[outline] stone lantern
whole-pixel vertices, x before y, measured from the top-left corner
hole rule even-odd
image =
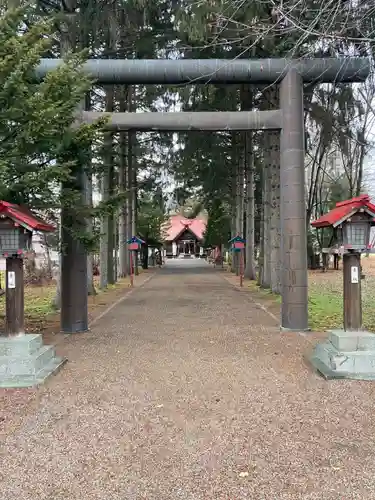
[[[0,254],[5,257],[19,257],[31,250],[32,235],[32,231],[17,222],[16,222],[3,213],[0,216]]]
[[[345,220],[337,227],[337,236],[338,242],[344,249],[344,251],[348,252],[352,251],[360,253],[367,251],[370,241],[370,233],[374,218],[368,212],[361,208],[361,209]]]
[[[328,341],[315,347],[311,360],[314,366],[327,378],[346,378],[375,379],[375,334],[362,329],[361,276],[361,254],[369,251],[370,243],[370,234],[371,228],[375,223],[375,205],[371,203],[369,195],[364,195],[337,203],[335,208],[315,221],[311,225],[316,228],[332,228],[333,232],[332,240],[339,249],[343,257],[343,330],[330,330]]]
[[[6,309],[5,333],[0,334],[0,387],[28,387],[37,385],[61,366],[66,360],[56,356],[53,346],[43,346],[42,334],[25,334],[24,327],[24,277],[23,258],[32,248],[32,231],[43,232],[53,232],[55,228],[34,214],[27,208],[0,200],[0,255],[6,259],[6,289],[5,293]]]

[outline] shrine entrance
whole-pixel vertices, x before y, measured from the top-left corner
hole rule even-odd
[[[178,249],[178,255],[184,254],[185,255],[198,257],[199,256],[201,252],[201,248],[198,242],[187,240],[182,240],[179,242]]]
[[[196,253],[195,250],[195,243],[191,241],[187,240],[182,240],[181,242],[180,240],[178,251],[179,254],[186,254],[191,255]]]
[[[282,289],[281,296],[281,328],[300,332],[308,329],[308,290],[305,188],[305,144],[303,83],[358,82],[366,80],[370,70],[369,58],[348,57],[292,60],[283,59],[231,60],[88,60],[83,67],[99,84],[173,84],[206,83],[235,84],[280,84],[280,110],[258,111],[157,113],[153,112],[133,113],[101,113],[86,111],[79,112],[76,120],[91,124],[101,117],[108,117],[107,129],[113,132],[129,130],[158,130],[163,131],[202,130],[218,131],[223,130],[280,130],[280,209]],[[87,254],[83,243],[72,239],[68,231],[62,231],[62,246],[67,250],[61,257],[62,281],[62,301],[61,314],[63,331],[71,332],[88,330],[87,295]],[[43,78],[49,70],[56,68],[62,61],[58,59],[43,59],[36,71],[36,77]],[[76,185],[77,195],[82,195],[84,186],[83,170],[76,173]],[[62,219],[66,220],[70,215],[63,210]],[[81,297],[87,297],[84,304]]]
[[[199,256],[200,248],[199,243],[197,239],[191,232],[187,230],[180,237],[177,242],[177,252],[178,256],[182,256],[181,255],[190,257],[193,256]]]

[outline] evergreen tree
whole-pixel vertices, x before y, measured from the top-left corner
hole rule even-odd
[[[25,204],[41,209],[58,207],[61,201],[59,187],[60,183],[69,179],[72,170],[78,162],[83,161],[89,145],[97,136],[98,125],[74,127],[76,109],[91,84],[90,80],[82,73],[80,66],[83,61],[82,55],[70,57],[57,69],[49,73],[42,82],[35,81],[34,70],[42,56],[51,45],[54,31],[52,19],[44,19],[28,25],[28,29],[20,36],[21,29],[28,14],[28,8],[21,8],[14,10],[7,10],[0,20],[0,76],[2,83],[0,90],[0,198],[11,202]],[[73,203],[69,194],[65,192],[65,202]]]

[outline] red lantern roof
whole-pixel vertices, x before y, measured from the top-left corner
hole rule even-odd
[[[56,229],[53,225],[49,224],[42,219],[36,215],[28,208],[24,206],[21,206],[3,201],[0,201],[0,214],[6,215],[16,223],[14,224],[19,224],[29,230],[32,230],[44,232],[52,232]]]
[[[322,228],[331,226],[335,227],[346,220],[348,218],[355,212],[361,209],[363,209],[373,217],[375,217],[375,205],[370,202],[370,197],[367,195],[363,195],[344,201],[336,203],[335,208],[330,211],[311,223],[312,226],[316,228]]]

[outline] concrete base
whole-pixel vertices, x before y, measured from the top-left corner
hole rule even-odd
[[[5,388],[32,387],[41,384],[51,375],[57,372],[63,365],[67,359],[56,357],[54,346],[43,346],[42,334],[27,334],[14,337],[0,337],[0,387]]]
[[[367,331],[353,331],[331,330],[327,341],[323,343],[319,344],[315,347],[310,360],[313,365],[326,379],[341,378],[365,380],[375,380],[375,334]]]

